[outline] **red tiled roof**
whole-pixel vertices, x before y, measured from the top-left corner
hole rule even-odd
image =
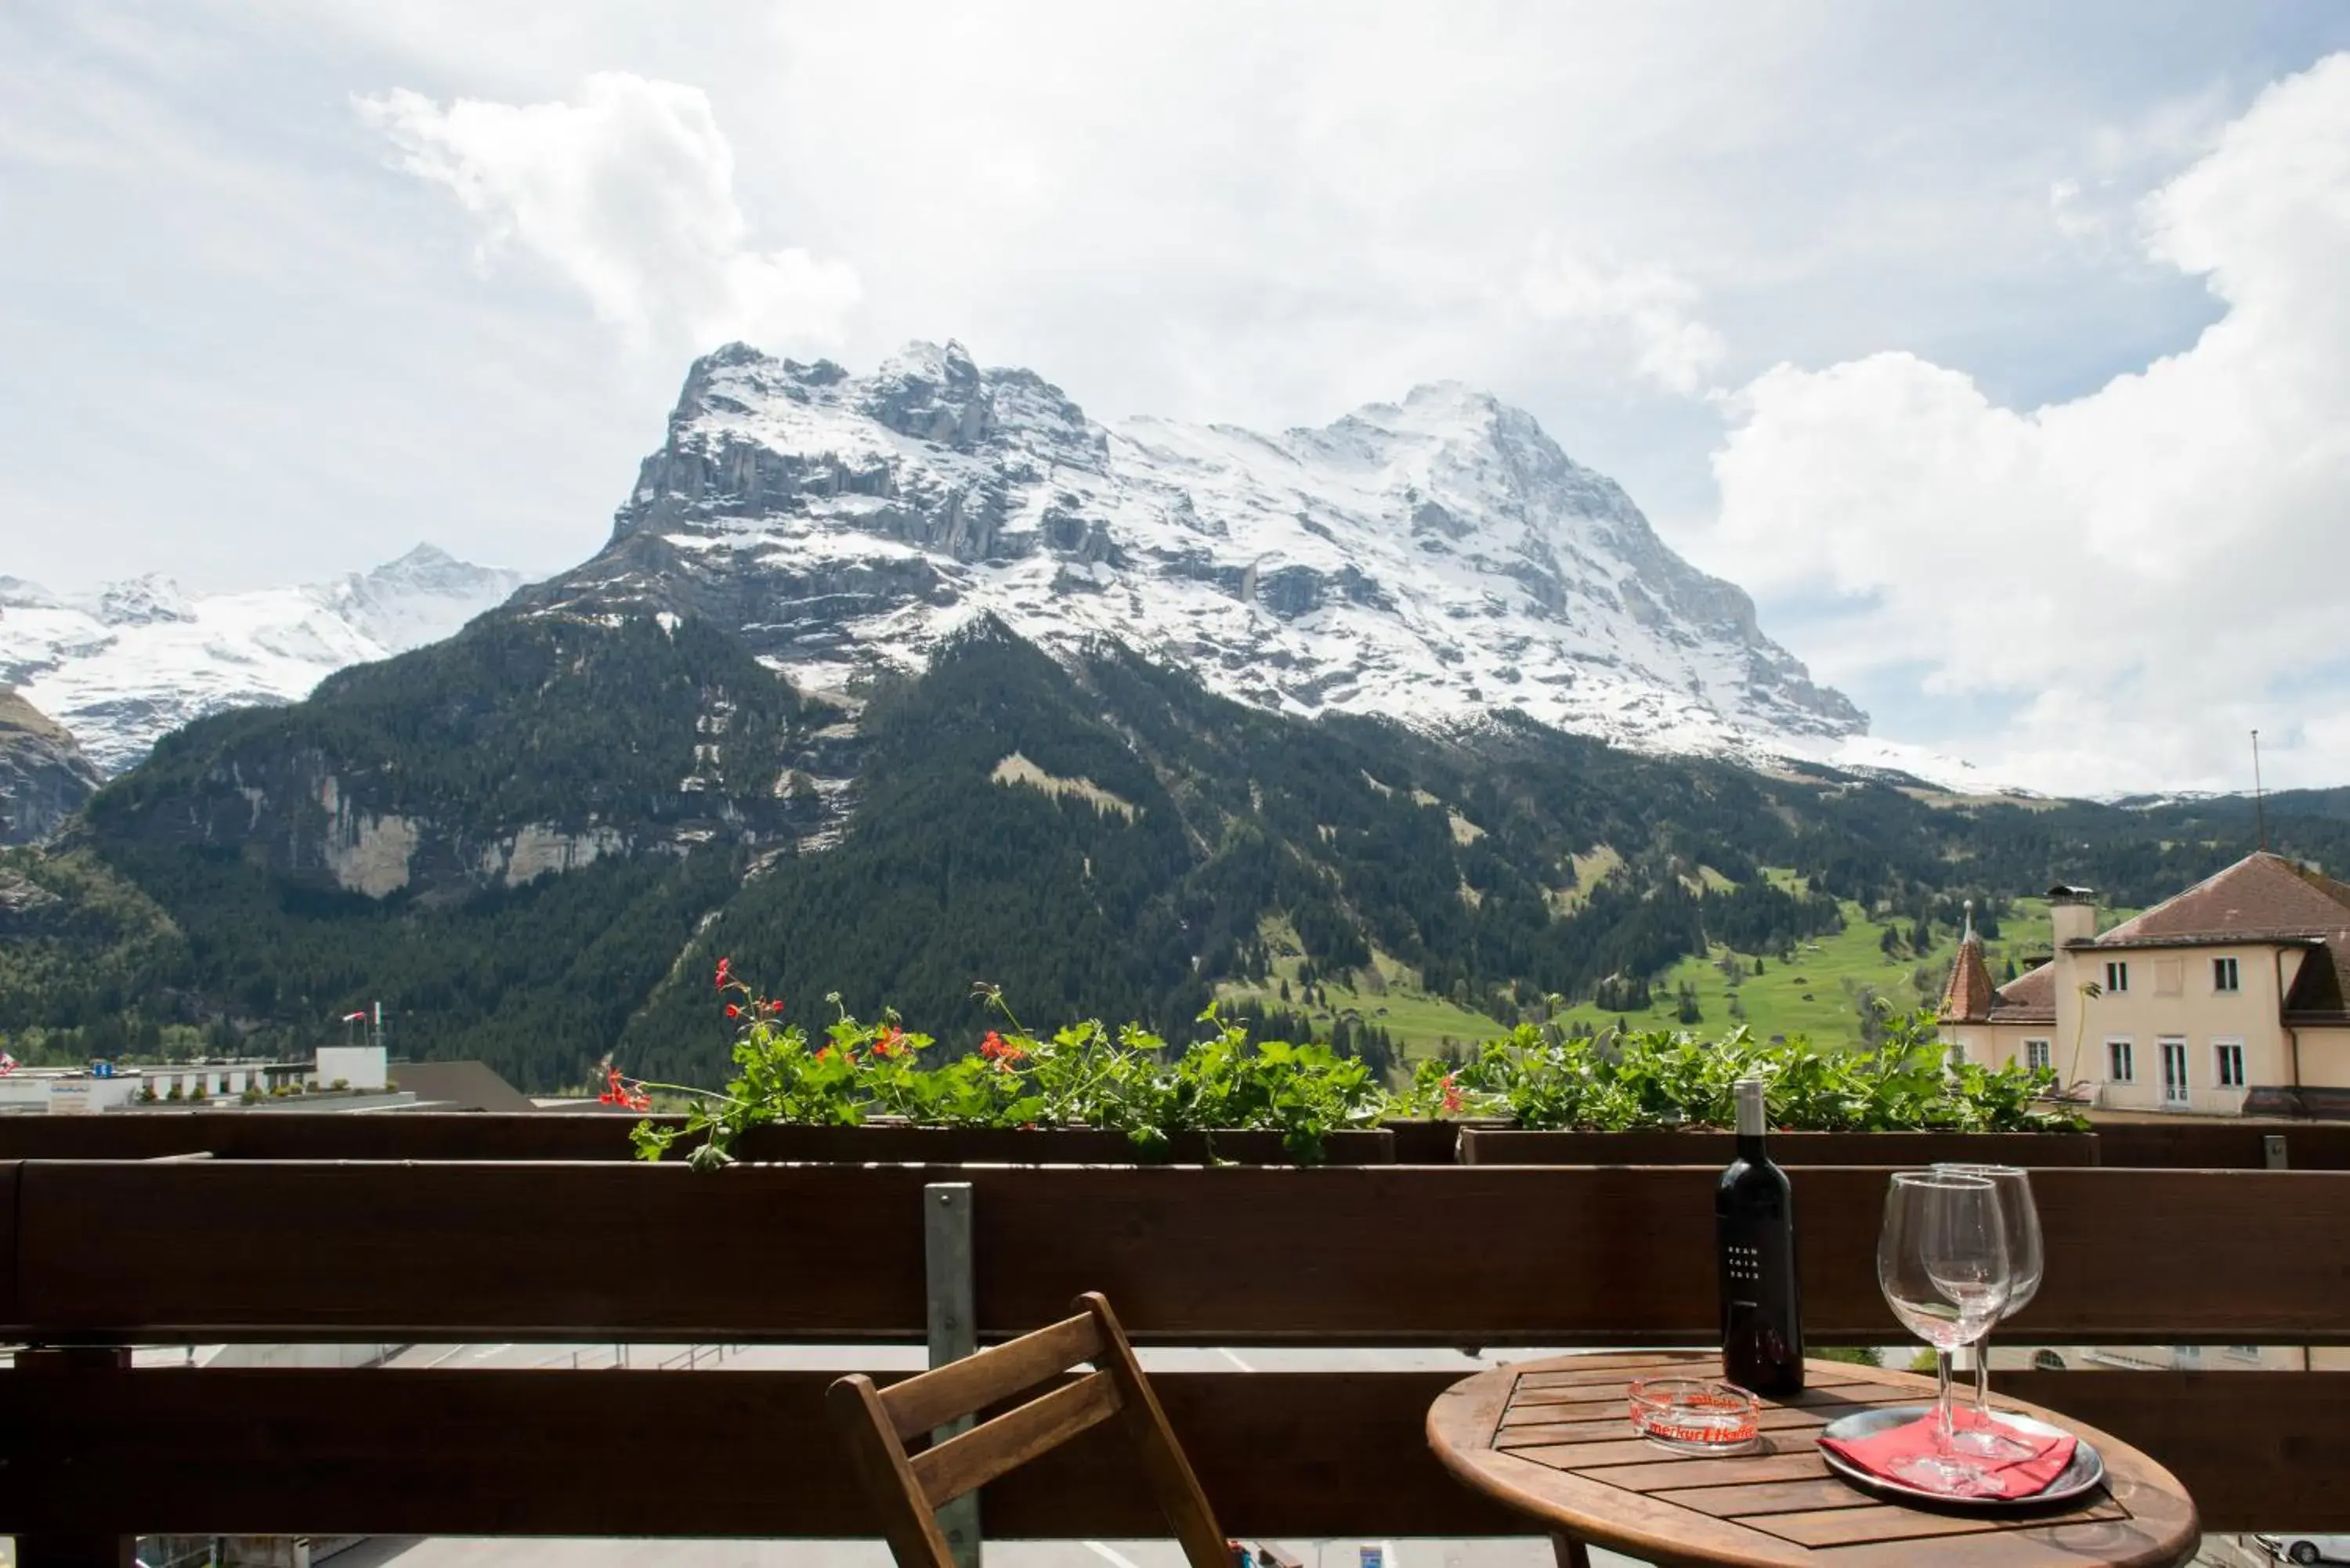
[[[2025,1025],[2054,1024],[2055,1018],[2054,969],[2053,963],[2043,963],[1998,989],[1988,1013],[1988,1023]]]
[[[2318,941],[2326,949],[2304,961],[2282,1011],[2289,1014],[2340,1012],[2350,991],[2350,886],[2273,854],[2257,851],[2180,894],[2095,938],[2092,946],[2220,944],[2233,941]]]
[[[1984,959],[1981,942],[1970,932],[1960,943],[1939,1007],[1939,1021],[1946,1023],[1987,1022],[1996,995]]]
[[[2215,942],[2287,936],[2327,938],[2350,930],[2350,887],[2275,855],[2262,852],[2249,856],[2198,885],[2095,938],[2096,947],[2127,946],[2137,941],[2208,940]]]

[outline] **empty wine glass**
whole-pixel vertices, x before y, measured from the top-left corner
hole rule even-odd
[[[2042,1235],[2027,1172],[2021,1168],[2003,1165],[1953,1163],[1933,1164],[1931,1170],[1980,1177],[1993,1183],[1998,1191],[2011,1262],[2011,1285],[2001,1320],[2013,1317],[2032,1301],[2041,1282],[2044,1264]],[[1961,1453],[2004,1459],[2025,1459],[2037,1451],[2033,1446],[2002,1432],[1988,1405],[1987,1340],[1972,1357],[1975,1376],[1974,1423],[1955,1435],[1954,1443]]]
[[[1878,1244],[1877,1271],[1881,1288],[1897,1318],[1937,1352],[1938,1391],[1934,1419],[1935,1451],[1892,1467],[1894,1477],[1925,1490],[1955,1496],[1985,1496],[1997,1490],[1980,1462],[1962,1455],[1954,1445],[1951,1359],[1955,1348],[1979,1341],[1998,1320],[2007,1299],[2012,1272],[1997,1186],[1981,1176],[1926,1171],[1893,1174]]]

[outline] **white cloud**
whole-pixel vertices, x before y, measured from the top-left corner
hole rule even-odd
[[[1684,280],[1659,267],[1605,268],[1579,256],[1545,248],[1545,253],[1526,273],[1521,288],[1524,306],[1539,320],[1567,330],[1593,345],[1625,356],[1635,373],[1663,389],[1686,396],[1700,392],[1727,353],[1721,335],[1694,316],[1699,291]]]
[[[744,337],[775,348],[838,340],[846,314],[860,296],[858,276],[848,265],[797,249],[755,251],[734,188],[734,151],[701,88],[624,73],[588,76],[572,100],[520,105],[461,99],[444,106],[406,88],[354,100],[359,116],[400,148],[399,167],[447,189],[480,227],[479,258],[484,267],[509,250],[524,251],[582,294],[597,315],[639,349],[703,348],[726,338]]]
[[[2303,701],[2337,713],[2350,698],[2342,586],[2350,569],[2350,55],[2334,55],[2267,89],[2195,162],[2141,202],[2137,217],[2147,257],[2203,278],[2226,310],[2190,347],[2077,399],[2022,411],[1996,405],[1968,375],[1898,352],[1812,369],[1779,365],[1728,400],[1733,428],[1713,459],[1723,504],[1704,558],[1770,599],[1846,598],[1802,647],[1818,674],[1848,683],[1921,667],[1925,691],[2015,704],[2003,733],[1969,746],[1974,761],[2045,788],[2234,785],[2242,773],[2243,731],[2256,725],[2303,754],[2286,766],[2315,780],[2350,776],[2350,738],[2339,724],[2298,724]]]

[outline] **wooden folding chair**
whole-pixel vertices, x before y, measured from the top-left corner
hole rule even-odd
[[[1106,1298],[1090,1292],[1073,1303],[1078,1315],[882,1389],[862,1374],[839,1378],[828,1389],[827,1405],[864,1488],[873,1500],[899,1568],[955,1568],[933,1511],[1116,1416],[1141,1458],[1148,1480],[1192,1568],[1231,1568],[1229,1546]],[[909,1455],[906,1439],[1014,1396],[1086,1362],[1097,1370],[918,1453]]]

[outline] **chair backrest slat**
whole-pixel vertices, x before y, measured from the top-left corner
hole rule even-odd
[[[911,1457],[910,1470],[933,1508],[976,1489],[1117,1414],[1123,1403],[1117,1380],[1106,1372],[1097,1371]]]
[[[1091,1314],[1081,1314],[995,1347],[992,1347],[880,1390],[879,1396],[900,1440],[927,1433],[947,1422],[1016,1395],[1100,1354],[1102,1347],[1099,1324]]]
[[[834,1383],[827,1400],[858,1477],[872,1500],[899,1568],[955,1568],[934,1511],[1114,1417],[1125,1431],[1191,1568],[1230,1568],[1230,1552],[1211,1510],[1106,1298],[1090,1293],[1076,1301],[1079,1315],[881,1390],[862,1373]],[[1089,1360],[1097,1369],[910,1457],[905,1440],[1024,1392]]]

